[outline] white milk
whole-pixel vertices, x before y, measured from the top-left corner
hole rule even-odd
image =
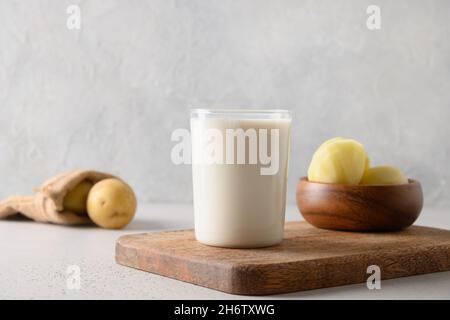
[[[193,160],[193,182],[195,225],[195,232],[197,240],[205,244],[215,246],[241,248],[247,248],[268,246],[280,243],[283,237],[285,210],[287,177],[289,156],[291,120],[288,111],[244,111],[226,110],[219,111],[209,110],[193,110],[191,120],[191,128]],[[262,128],[267,130],[267,154],[272,156],[272,169],[265,169],[266,174],[276,172],[272,175],[262,175],[262,168],[269,168],[270,164],[261,164],[259,154],[257,164],[249,164],[251,149],[249,139],[245,144],[245,164],[237,164],[237,139],[234,148],[235,164],[208,164],[204,162],[198,163],[198,159],[205,154],[205,132],[211,128],[216,134],[220,133],[226,139],[226,129],[254,129],[257,133],[257,143],[262,143],[259,135]],[[270,138],[272,133],[277,131],[279,135],[279,153],[271,155],[271,144],[275,139]],[[223,141],[223,158],[226,163],[226,142]],[[215,152],[216,160],[222,157]],[[258,153],[261,146],[257,145]],[[276,157],[279,163],[274,163]]]

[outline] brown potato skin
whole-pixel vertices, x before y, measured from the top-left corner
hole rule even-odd
[[[87,200],[90,190],[93,186],[92,181],[84,180],[71,190],[67,194],[64,199],[63,205],[64,211],[68,211],[73,212],[79,215],[87,215]]]
[[[119,229],[124,227],[131,222],[135,214],[137,207],[137,200],[135,194],[130,186],[124,182],[118,179],[105,179],[94,185],[89,193],[87,201],[87,209],[90,219],[97,225],[103,228],[110,229]]]

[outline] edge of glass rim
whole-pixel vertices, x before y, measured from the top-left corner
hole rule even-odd
[[[206,118],[227,119],[291,119],[291,114],[289,110],[281,109],[219,109],[194,108],[190,110],[191,118],[198,118],[202,119]]]

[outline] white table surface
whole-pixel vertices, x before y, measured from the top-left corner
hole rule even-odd
[[[114,258],[115,240],[124,234],[188,228],[193,228],[193,214],[191,205],[160,204],[141,205],[135,219],[126,229],[118,231],[106,230],[93,227],[67,227],[24,221],[0,221],[0,298],[5,299],[168,299],[266,299],[450,299],[450,272],[437,273],[382,281],[381,290],[368,290],[365,284],[352,285],[264,297],[237,296],[224,293],[122,266],[116,264]],[[448,210],[425,209],[416,224],[450,229],[450,215]],[[69,289],[67,285],[67,267],[74,264],[80,267],[81,286],[79,290]],[[287,220],[301,220],[294,205],[287,208]]]

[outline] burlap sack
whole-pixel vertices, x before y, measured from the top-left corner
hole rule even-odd
[[[0,202],[0,219],[19,213],[33,220],[40,222],[48,222],[58,224],[74,225],[91,223],[91,220],[85,215],[80,215],[68,211],[64,211],[63,204],[64,198],[68,192],[84,180],[88,180],[94,183],[107,178],[117,178],[112,175],[96,171],[86,170],[75,170],[55,176],[42,184],[42,186],[35,190],[35,194],[30,196],[12,196]]]

